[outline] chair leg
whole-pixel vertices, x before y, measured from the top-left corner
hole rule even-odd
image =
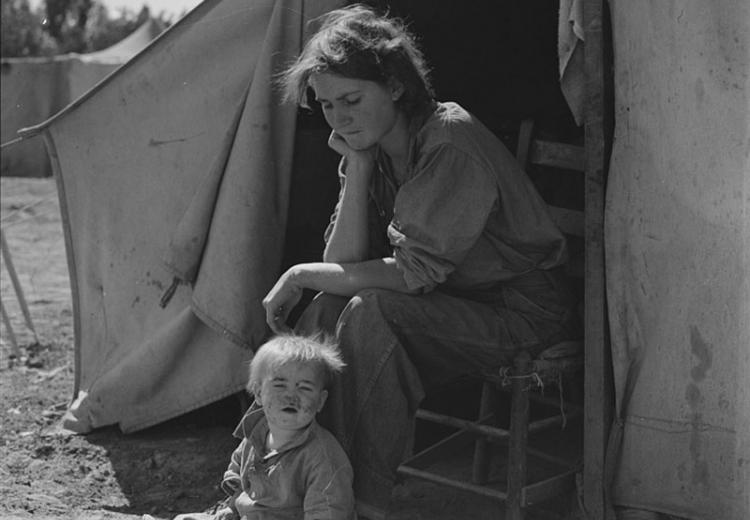
[[[489,479],[489,470],[492,446],[487,437],[478,437],[475,443],[472,467],[472,481],[476,484],[485,484]],[[486,417],[495,412],[497,391],[492,383],[484,382],[482,389],[479,414],[478,419],[481,420]]]
[[[506,520],[523,520],[525,505],[523,498],[523,489],[526,483],[527,471],[527,456],[526,452],[528,431],[529,403],[528,387],[529,383],[527,376],[531,373],[531,356],[526,352],[521,352],[514,359],[514,368],[512,384],[510,431],[508,462],[508,497],[506,507]]]

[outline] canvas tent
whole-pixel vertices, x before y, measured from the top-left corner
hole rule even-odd
[[[269,80],[271,71],[299,52],[307,20],[334,6],[325,2],[209,0],[197,7],[112,76],[43,126],[48,149],[59,184],[74,297],[76,341],[76,400],[71,411],[80,432],[116,422],[125,431],[137,430],[222,398],[243,389],[250,346],[257,345],[266,333],[260,302],[277,272],[281,256],[294,134],[295,108],[281,105]],[[181,284],[164,309],[158,304],[176,274],[193,282],[192,289]]]
[[[739,520],[750,516],[750,346],[750,89],[750,8],[744,0],[668,2],[610,0],[613,60],[607,63],[594,44],[602,29],[602,1],[586,0],[565,5],[581,9],[586,69],[587,224],[586,447],[584,501],[591,518],[604,518],[611,513],[595,495],[602,490],[612,504],[675,514],[692,519],[717,518]],[[297,117],[293,109],[279,104],[269,79],[274,70],[297,53],[308,29],[306,21],[339,3],[295,0],[206,0],[101,86],[29,134],[43,132],[60,188],[76,314],[76,398],[70,410],[70,425],[82,431],[117,422],[124,431],[137,430],[242,389],[249,350],[266,335],[260,301],[281,268]],[[589,72],[614,65],[614,137],[608,173],[606,206],[597,206],[605,181],[606,143],[596,135],[605,114],[599,79]],[[607,396],[608,374],[613,374],[614,422],[606,460],[593,444],[610,431]],[[193,284],[179,284],[167,307],[158,306],[175,275]],[[601,255],[604,265],[601,280],[590,273]],[[594,298],[606,279],[607,302]],[[569,84],[568,99],[581,91]]]
[[[744,0],[657,2],[616,0],[611,2],[615,59],[615,132],[606,203],[606,270],[617,409],[613,441],[618,449],[613,493],[616,503],[693,518],[740,519],[750,516],[750,290],[750,4]]]
[[[38,123],[48,118],[77,98],[140,51],[162,31],[160,24],[150,18],[123,40],[103,50],[86,54],[70,54],[47,58],[3,58],[1,67],[2,85],[0,92],[0,142],[7,143],[16,138],[19,129]],[[0,174],[23,177],[45,177],[52,174],[42,139],[32,139],[3,148],[1,156]]]

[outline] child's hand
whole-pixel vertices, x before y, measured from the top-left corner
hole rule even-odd
[[[239,515],[236,515],[234,511],[229,507],[225,507],[217,511],[213,516],[213,520],[237,520]]]

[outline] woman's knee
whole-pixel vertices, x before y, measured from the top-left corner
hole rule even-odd
[[[390,321],[389,317],[393,314],[392,310],[398,308],[398,298],[405,296],[400,293],[384,289],[370,288],[360,291],[351,298],[342,312],[337,327],[339,328],[352,326],[365,329],[372,324],[384,325]]]
[[[301,315],[295,326],[295,332],[299,334],[311,335],[322,332],[328,334],[333,334],[336,328],[336,324],[349,299],[345,297],[324,293],[319,293],[310,303]]]
[[[385,293],[390,292],[380,289],[367,288],[357,292],[348,302],[341,315],[359,314],[362,313],[367,314],[380,307],[380,302],[383,298]]]
[[[351,298],[324,293],[319,293],[312,301],[301,315],[295,327],[295,332],[308,335],[322,332],[328,334],[334,334],[338,337],[351,331],[359,336],[374,327],[386,326],[392,319],[392,315],[398,315],[399,299],[406,295],[385,289],[369,288],[360,291]]]

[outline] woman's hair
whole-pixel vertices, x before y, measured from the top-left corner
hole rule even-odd
[[[289,334],[282,334],[275,337],[262,345],[255,354],[250,364],[249,379],[247,387],[248,391],[254,394],[261,388],[264,379],[283,365],[292,362],[308,363],[318,366],[322,373],[324,387],[329,387],[334,374],[341,371],[345,365],[341,358],[339,350],[333,342],[321,336],[312,337]]]
[[[280,83],[284,90],[284,99],[308,108],[307,90],[310,78],[315,73],[332,73],[348,78],[372,81],[385,85],[394,79],[403,86],[404,92],[396,104],[410,116],[432,102],[434,96],[428,75],[428,68],[414,38],[408,31],[401,20],[378,14],[368,7],[358,4],[332,11],[320,18],[322,25],[305,46],[300,56],[280,77]]]

